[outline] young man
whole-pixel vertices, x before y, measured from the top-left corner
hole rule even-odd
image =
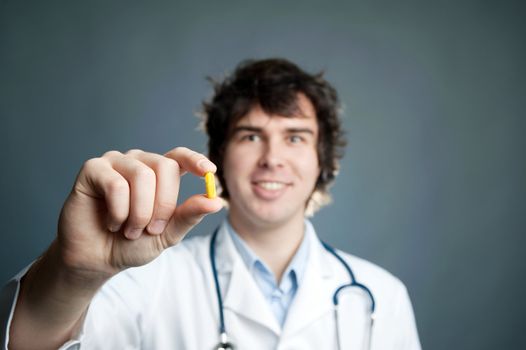
[[[340,348],[421,349],[406,288],[399,280],[375,265],[347,254],[337,252],[321,243],[305,214],[323,203],[337,170],[343,143],[336,91],[319,75],[310,75],[288,61],[273,59],[242,63],[232,75],[216,85],[214,97],[204,105],[206,130],[209,136],[209,159],[186,148],[176,148],[162,156],[133,149],[125,154],[113,151],[85,163],[61,212],[57,238],[43,256],[4,289],[4,294],[14,307],[5,317],[5,343],[11,349],[76,349],[81,345],[83,349],[227,349],[233,344],[239,349],[336,349]],[[222,190],[221,195],[228,204],[228,218],[212,235],[181,241],[187,232],[206,215],[221,210],[223,201],[196,194],[180,205],[176,204],[181,175],[187,171],[201,177],[208,171],[216,172]],[[335,314],[333,302],[336,298],[339,304]]]

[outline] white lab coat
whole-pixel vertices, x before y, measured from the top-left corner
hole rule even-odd
[[[105,284],[93,299],[77,338],[64,345],[61,349],[77,349],[80,343],[82,349],[167,349],[202,350],[212,349],[218,344],[218,308],[210,262],[209,247],[211,236],[191,238],[166,251],[157,259],[142,267],[129,269],[117,275]],[[264,350],[337,349],[336,328],[332,300],[335,288],[349,281],[348,274],[337,260],[324,249],[312,230],[313,238],[303,280],[291,305],[282,330],[266,300],[248,271],[225,228],[221,226],[216,243],[217,268],[224,301],[225,324],[231,341],[239,349]],[[372,349],[398,349],[419,350],[420,346],[412,309],[405,287],[399,280],[384,270],[364,260],[342,253],[354,272],[357,279],[371,289],[376,301],[376,316],[372,339]],[[339,314],[339,321],[342,349],[363,349],[369,325],[370,300],[361,290],[353,289],[342,293]],[[8,335],[9,318],[5,330]]]

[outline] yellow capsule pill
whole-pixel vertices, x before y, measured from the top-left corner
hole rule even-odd
[[[212,199],[217,197],[216,196],[216,190],[214,174],[208,171],[205,175],[205,184],[207,197]]]

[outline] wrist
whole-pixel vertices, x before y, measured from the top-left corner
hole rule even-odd
[[[55,240],[48,249],[36,263],[35,271],[39,271],[42,276],[45,276],[58,285],[56,286],[62,288],[66,287],[69,290],[74,291],[81,294],[85,294],[91,297],[104,283],[114,275],[113,273],[92,269],[76,264],[70,262],[61,251],[59,243]]]
[[[21,281],[20,289],[10,331],[10,348],[57,348],[66,341],[71,338],[96,292],[109,277],[105,274],[79,272],[64,265],[57,249],[55,241],[50,247],[33,265]],[[33,337],[27,337],[29,333]]]

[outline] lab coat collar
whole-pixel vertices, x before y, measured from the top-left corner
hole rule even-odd
[[[269,329],[278,336],[281,334],[280,326],[267,303],[261,291],[247,269],[235,247],[224,223],[219,228],[216,245],[217,272],[220,279],[222,288],[224,309],[232,311],[252,321],[262,325]],[[224,317],[228,318],[226,312]]]
[[[219,228],[216,245],[217,272],[221,282],[225,310],[230,310],[269,329],[279,337],[282,333],[290,334],[300,330],[333,309],[332,300],[333,293],[337,286],[345,279],[340,277],[341,281],[337,280],[327,253],[321,244],[310,222],[306,221],[307,227],[306,234],[311,235],[308,261],[302,282],[292,303],[282,330],[263,295],[244,264],[235,247],[224,223]]]
[[[307,221],[307,227],[306,234],[311,235],[310,239],[311,241],[308,261],[305,272],[304,278],[290,307],[283,329],[284,336],[288,336],[299,331],[329,312],[333,312],[332,296],[337,286],[343,283],[344,279],[338,279],[333,269],[333,263],[330,257],[318,238],[311,224]]]

